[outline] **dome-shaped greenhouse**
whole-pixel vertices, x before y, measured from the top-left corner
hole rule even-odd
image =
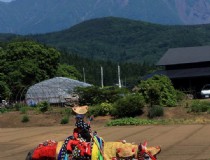
[[[67,78],[63,77],[56,77],[51,79],[43,81],[34,85],[28,88],[25,98],[28,105],[33,105],[38,103],[39,102],[46,101],[50,103],[64,103],[66,102],[65,98],[70,97],[74,92],[75,87],[84,87],[91,86],[90,84]]]

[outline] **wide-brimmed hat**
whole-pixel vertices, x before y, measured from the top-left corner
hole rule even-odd
[[[77,114],[83,114],[87,113],[88,109],[88,106],[75,106],[77,107],[73,107],[72,110]]]

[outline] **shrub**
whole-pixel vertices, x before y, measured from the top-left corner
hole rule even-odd
[[[176,91],[176,98],[178,102],[182,101],[182,100],[186,99],[186,94],[184,92],[177,90]]]
[[[22,103],[15,103],[15,107],[14,105],[16,111],[19,111],[20,109],[21,107],[22,109],[23,105]]]
[[[137,94],[131,94],[124,97],[120,99],[114,103],[114,108],[111,114],[112,115],[116,117],[133,117],[137,115],[139,115],[143,113],[143,110],[142,110],[145,104],[145,102],[144,98],[141,94],[135,93]]]
[[[61,124],[65,124],[69,123],[69,117],[68,116],[64,116],[61,120],[60,124],[61,122]]]
[[[150,106],[154,105],[169,106],[175,106],[177,102],[176,91],[173,86],[169,78],[165,76],[161,76],[157,75],[150,78],[145,81],[140,81],[142,82],[138,85],[139,89],[139,92],[143,94],[146,100],[146,102],[150,104]]]
[[[149,108],[148,117],[150,118],[159,117],[164,115],[164,108],[162,106],[156,105],[154,106]]]
[[[99,107],[100,108],[99,111],[99,115],[101,116],[110,115],[111,112],[113,108],[112,104],[108,103],[101,103]]]
[[[40,110],[38,111],[44,112],[48,111],[49,107],[50,106],[48,102],[44,101],[43,102],[39,102],[37,105],[37,108]]]
[[[190,108],[192,113],[193,112],[197,112],[195,113],[203,112],[207,112],[210,108],[210,102],[204,101],[194,100],[191,105]]]
[[[112,104],[108,103],[104,102],[106,103],[102,103],[98,105],[89,107],[89,109],[87,115],[87,116],[91,116],[93,115],[94,117],[99,116],[103,116],[110,115],[113,109],[113,108]]]
[[[79,96],[79,103],[82,105],[87,105],[85,104],[92,105],[100,104],[104,102],[112,103],[119,99],[120,98],[125,94],[128,93],[128,90],[124,88],[114,87],[108,87],[100,88],[96,86],[91,86],[89,87],[77,87],[75,91]]]
[[[8,109],[4,108],[0,108],[0,113],[3,113],[8,112]]]
[[[92,116],[96,117],[100,115],[100,108],[97,104],[96,106],[93,106],[89,107],[87,114],[88,117]]]
[[[29,119],[28,115],[23,115],[21,122],[25,123],[29,121]]]
[[[27,106],[23,106],[19,109],[21,113],[22,114],[26,114],[28,110],[28,107]]]
[[[72,109],[68,108],[67,107],[64,111],[64,113],[67,117],[71,116],[72,113]]]

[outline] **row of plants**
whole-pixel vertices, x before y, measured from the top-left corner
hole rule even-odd
[[[196,124],[200,123],[200,124],[208,122],[210,122],[209,120],[203,120],[195,118],[187,119],[188,118],[178,119],[148,119],[136,118],[131,117],[127,118],[115,119],[107,122],[106,125],[107,126],[117,126],[134,125],[165,125],[185,124]]]

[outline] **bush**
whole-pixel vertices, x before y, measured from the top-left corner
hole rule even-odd
[[[68,116],[64,116],[61,120],[60,124],[61,122],[61,124],[65,124],[69,123],[69,117]]]
[[[0,108],[0,113],[3,113],[8,112],[8,109],[4,108]]]
[[[169,106],[175,106],[177,102],[176,91],[173,86],[169,78],[165,76],[161,76],[157,75],[150,78],[145,81],[143,81],[138,85],[139,91],[139,92],[143,94],[146,100],[146,102],[150,104],[150,106],[154,105]]]
[[[102,116],[110,115],[111,112],[113,108],[112,104],[108,103],[101,103],[99,106],[99,115]]]
[[[93,115],[95,117],[99,116],[103,116],[110,115],[113,109],[113,108],[112,104],[108,103],[104,102],[106,103],[102,103],[99,105],[89,107],[89,109],[87,115],[87,116],[91,116]]]
[[[37,108],[40,110],[38,111],[44,112],[48,111],[49,107],[50,106],[48,102],[44,101],[43,102],[39,102],[37,105]]]
[[[182,101],[182,100],[186,99],[186,94],[184,92],[177,90],[176,91],[176,98],[178,102]]]
[[[67,107],[64,111],[64,114],[68,117],[72,115],[72,109],[68,108]]]
[[[103,102],[112,103],[119,99],[120,98],[125,94],[128,93],[128,90],[124,88],[114,87],[108,87],[100,88],[96,86],[92,86],[88,87],[77,87],[75,91],[79,96],[79,103],[82,105],[95,105],[103,103]]]
[[[192,113],[193,112],[197,112],[195,113],[203,112],[207,112],[210,108],[210,102],[204,101],[194,100],[191,105],[190,108]]]
[[[100,108],[97,104],[97,106],[93,106],[89,107],[87,114],[88,117],[93,116],[95,117],[100,116]]]
[[[27,106],[23,106],[19,109],[21,113],[22,114],[26,114],[28,110],[28,107]]]
[[[124,97],[120,99],[114,103],[113,110],[111,114],[112,115],[116,117],[133,117],[137,115],[139,115],[143,113],[143,110],[142,110],[145,104],[145,102],[144,98],[141,94],[135,93],[137,94],[131,94]]]
[[[16,103],[14,106],[14,107],[16,111],[20,111],[21,108],[27,107],[27,105],[22,103]]]
[[[28,115],[23,115],[21,122],[25,123],[29,121],[29,119]]]
[[[149,118],[160,117],[164,115],[164,108],[161,106],[156,105],[154,106],[149,108],[148,116]]]

